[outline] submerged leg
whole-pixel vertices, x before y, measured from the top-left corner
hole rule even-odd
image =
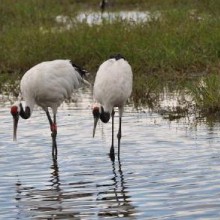
[[[112,115],[112,142],[110,152],[110,157],[113,162],[115,160],[114,145],[114,116],[115,112],[113,108]]]
[[[52,142],[52,153],[53,157],[55,156],[56,158],[57,154],[57,145],[56,141],[57,131],[56,118],[56,114],[54,114],[54,123],[53,120],[52,120],[49,112],[47,109],[46,113],[50,126],[51,131],[52,133],[51,132]]]
[[[118,160],[120,160],[120,147],[121,133],[121,127],[122,119],[120,115],[119,120],[119,128],[117,136],[118,140]]]
[[[53,141],[52,146],[52,155],[54,159],[57,159],[57,145],[56,140],[53,136],[52,138],[52,143]]]
[[[56,118],[56,114],[54,114],[54,121],[52,129],[52,133],[53,147],[53,152],[52,153],[54,157],[54,155],[57,156],[57,145],[56,141],[57,131]]]

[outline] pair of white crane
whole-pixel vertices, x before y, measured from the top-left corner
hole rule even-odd
[[[19,117],[26,119],[30,118],[35,105],[35,104],[41,107],[46,113],[50,125],[52,140],[52,154],[56,156],[57,154],[57,146],[56,142],[57,130],[56,116],[58,108],[64,100],[70,98],[74,90],[79,88],[83,84],[91,84],[85,80],[85,78],[87,71],[76,65],[69,60],[54,60],[40,63],[33,67],[24,74],[20,82],[21,100],[15,102],[11,107],[11,113],[13,117],[14,126],[13,131],[13,139],[16,140],[17,132],[17,128]],[[122,55],[118,54],[111,57],[103,63],[100,66],[97,72],[93,89],[93,94],[94,98],[98,104],[94,104],[93,111],[94,120],[93,137],[94,137],[97,123],[99,119],[104,123],[107,123],[112,116],[112,142],[110,152],[110,157],[113,161],[115,159],[114,146],[114,107],[118,107],[119,111],[119,128],[117,138],[118,136],[118,157],[120,160],[120,150],[121,128],[122,117],[124,106],[132,91],[133,76],[131,67]],[[48,110],[49,106],[52,109],[53,117],[52,119]],[[25,105],[21,104],[24,99]]]

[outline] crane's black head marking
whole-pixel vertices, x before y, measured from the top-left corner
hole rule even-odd
[[[87,71],[83,69],[79,66],[75,64],[71,61],[70,62],[71,64],[74,68],[80,75],[83,79],[84,78],[88,72]]]
[[[24,111],[24,109],[21,103],[20,102],[19,106],[15,105],[11,107],[11,115],[14,117],[19,117],[19,114],[23,119],[27,119],[30,118],[31,113],[30,108],[31,107],[27,106],[26,106]]]
[[[110,59],[114,59],[118,60],[122,59],[126,60],[125,59],[121,54],[114,54],[116,55],[112,55],[111,54]]]
[[[110,118],[110,114],[109,112],[105,112],[103,107],[104,106],[98,107],[97,106],[93,108],[93,113],[92,111],[94,118],[100,118],[100,119],[103,123],[107,123],[108,122]]]
[[[110,117],[110,113],[109,112],[105,112],[103,107],[101,105],[101,110],[100,119],[103,123],[107,123],[109,121]]]
[[[110,113],[108,112],[104,112],[100,114],[100,118],[103,123],[107,123],[109,121],[110,117]]]
[[[28,106],[25,107],[25,111],[23,108],[22,104],[20,102],[20,115],[23,119],[27,119],[30,118],[31,114],[30,109],[30,107]]]

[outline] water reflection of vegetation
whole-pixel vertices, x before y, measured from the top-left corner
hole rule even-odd
[[[195,82],[191,82],[188,87],[191,94],[195,102],[198,109],[200,109],[201,113],[208,115],[208,114],[212,114],[219,113],[220,111],[220,77],[214,74],[201,78]]]
[[[138,79],[134,82],[138,83],[134,86],[133,97],[134,104],[137,109],[141,109],[141,107],[146,106],[153,111],[159,113],[165,118],[170,120],[170,121],[185,117],[193,116],[197,119],[206,118],[207,121],[212,121],[219,117],[220,113],[220,76],[216,74],[211,74],[209,75],[199,76],[195,77],[177,78],[175,80],[169,79],[164,80],[156,76],[148,77],[143,81]]]
[[[151,77],[146,77],[145,81],[139,80],[134,81],[138,84],[134,85],[133,95],[133,99],[135,107],[138,108],[143,106],[147,106],[150,110],[155,111],[162,114],[168,113],[172,113],[174,116],[169,115],[170,119],[178,118],[181,114],[186,113],[189,106],[187,101],[189,98],[185,90],[185,86],[187,82],[185,78],[184,80],[180,79],[175,81],[169,80],[164,80],[155,75]],[[174,114],[179,114],[175,118]],[[171,105],[171,99],[173,103]]]

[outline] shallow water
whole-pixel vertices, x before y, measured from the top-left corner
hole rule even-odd
[[[90,25],[98,24],[102,24],[103,20],[107,21],[112,22],[116,20],[139,23],[152,21],[153,19],[155,20],[159,19],[160,15],[160,13],[151,13],[148,11],[143,12],[137,11],[128,11],[110,12],[106,12],[102,13],[98,12],[91,12],[87,11],[89,12],[83,12],[79,13],[76,17],[76,20],[79,22],[85,22],[89,24]]]
[[[203,122],[194,127],[186,120],[172,121],[164,120],[160,115],[147,111],[138,112],[131,107],[126,107],[123,119],[121,153],[121,160],[112,163],[108,155],[111,142],[111,123],[105,124],[98,124],[95,138],[92,138],[93,119],[91,112],[92,101],[90,92],[82,90],[77,96],[77,102],[62,105],[59,110],[57,119],[58,123],[58,134],[57,138],[58,150],[58,160],[53,160],[51,153],[51,141],[49,127],[46,117],[43,111],[37,108],[29,120],[19,120],[18,139],[17,143],[12,141],[12,119],[9,113],[10,102],[6,100],[1,100],[0,111],[0,219],[101,219],[118,217],[125,219],[220,219],[220,156],[219,139],[220,127],[218,122],[213,128],[208,128]],[[116,132],[118,121],[116,116]]]
[[[77,14],[76,17],[71,17],[64,15],[60,15],[56,16],[55,20],[58,24],[62,24],[67,28],[65,29],[70,29],[74,27],[74,22],[78,23],[79,21],[80,23],[84,22],[91,26],[94,25],[99,25],[103,24],[104,21],[110,23],[111,23],[118,20],[119,21],[124,21],[135,24],[140,23],[149,22],[153,20],[159,20],[161,16],[160,12],[156,12],[152,13],[148,11],[142,11],[144,12],[138,11],[129,11],[109,12],[103,12],[105,13],[90,11],[84,11]]]

